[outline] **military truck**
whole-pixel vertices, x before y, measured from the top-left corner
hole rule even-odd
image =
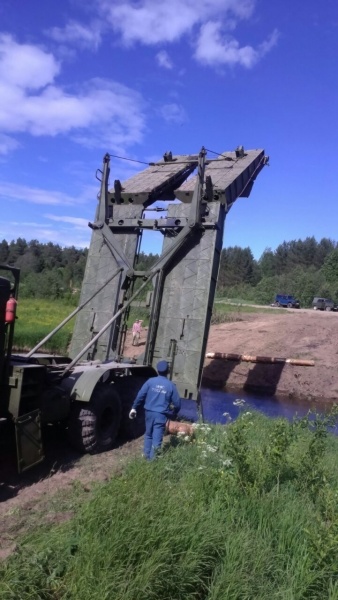
[[[15,427],[19,473],[43,460],[42,427],[44,423],[66,422],[70,442],[82,452],[98,452],[112,447],[118,433],[122,431],[129,437],[143,434],[144,420],[141,412],[133,422],[128,419],[129,410],[137,392],[145,380],[156,373],[154,367],[160,358],[168,359],[170,366],[170,378],[176,383],[181,397],[198,401],[204,357],[211,317],[223,239],[224,220],[236,198],[249,196],[255,179],[268,160],[263,150],[246,151],[242,146],[209,159],[204,148],[197,154],[178,156],[166,151],[162,160],[149,164],[147,168],[126,181],[114,180],[113,188],[109,186],[110,154],[104,156],[102,169],[97,171],[100,187],[95,218],[89,225],[92,233],[79,306],[31,351],[25,354],[12,353],[15,320],[14,313],[19,286],[19,270],[9,265],[0,266],[7,276],[0,279],[0,420],[10,420]],[[124,358],[124,348],[130,307],[147,289],[150,323],[144,353],[134,360]],[[138,270],[138,259],[142,234],[145,230],[159,232],[163,235],[163,250],[155,264],[147,271]],[[38,352],[43,345],[73,317],[76,318],[69,356],[57,356]]]

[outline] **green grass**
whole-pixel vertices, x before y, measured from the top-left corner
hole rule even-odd
[[[14,346],[17,351],[31,349],[49,333],[73,311],[75,307],[62,301],[35,299],[23,299],[18,302],[17,314],[18,318],[15,324]],[[73,319],[62,328],[41,350],[58,353],[66,353],[71,337],[74,324],[74,319]]]
[[[18,305],[17,314],[18,318],[15,325],[14,347],[16,351],[26,351],[32,348],[47,335],[75,309],[74,305],[61,300],[25,299],[20,299]],[[270,312],[268,308],[258,308],[247,305],[235,305],[219,299],[215,305],[212,320],[213,324],[226,322],[241,321],[246,313]],[[47,342],[41,350],[62,354],[66,354],[70,342],[76,316]],[[137,318],[143,320],[143,326],[149,326],[149,308],[133,306],[130,310],[127,324],[129,328]]]
[[[236,302],[219,299],[217,299],[214,305],[212,319],[212,324],[215,324],[227,322],[243,321],[245,314],[258,313],[268,313],[275,312],[277,315],[279,311],[275,311],[271,308],[262,307],[260,308],[253,306],[247,304],[243,305],[239,302],[235,304],[229,302]]]
[[[198,426],[194,439],[176,438],[158,460],[150,463],[139,459],[130,464],[123,475],[97,487],[91,499],[76,510],[72,521],[31,534],[19,546],[17,553],[0,568],[0,595],[3,600],[21,599],[48,600],[217,600],[248,599],[333,600],[338,598],[338,476],[336,466],[338,439],[326,434],[327,417],[316,418],[310,432],[306,419],[290,424],[283,420],[269,420],[257,414],[244,413],[236,422],[226,427]]]
[[[18,318],[15,325],[14,345],[15,351],[27,351],[32,348],[45,337],[74,310],[75,306],[62,300],[21,299],[18,304],[17,314]],[[70,341],[76,317],[75,316],[42,347],[41,351],[66,354]],[[132,307],[128,319],[128,327],[131,327],[136,318],[143,319],[143,326],[149,325],[149,309],[141,307]]]

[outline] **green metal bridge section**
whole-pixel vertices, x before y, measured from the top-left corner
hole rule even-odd
[[[114,188],[109,188],[110,156],[106,154],[100,174],[101,187],[95,221],[89,224],[93,231],[82,289],[80,304],[85,307],[78,313],[71,345],[70,355],[77,361],[81,356],[86,360],[123,360],[123,349],[129,308],[140,293],[152,284],[150,322],[145,350],[138,362],[155,366],[158,360],[164,358],[170,361],[171,376],[183,398],[198,399],[205,351],[211,318],[223,240],[225,216],[237,198],[249,196],[255,179],[268,160],[263,150],[246,150],[239,146],[234,152],[226,152],[213,159],[208,158],[205,148],[195,155],[173,155],[167,152],[161,161],[155,163],[126,181],[114,180]],[[148,272],[137,271],[137,259],[143,230],[160,231],[163,236],[162,254]],[[163,218],[147,218],[147,210],[158,200],[169,201],[167,213]],[[141,286],[135,285],[141,279]]]

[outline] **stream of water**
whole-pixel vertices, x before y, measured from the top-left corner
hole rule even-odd
[[[257,410],[272,418],[283,417],[290,420],[297,416],[301,417],[307,414],[310,409],[314,409],[318,412],[324,412],[328,410],[331,405],[327,403],[323,404],[286,398],[280,398],[276,396],[261,396],[257,394],[250,394],[243,391],[235,393],[231,393],[220,390],[202,388],[201,392],[202,400],[202,405],[204,420],[211,423],[216,423],[225,424],[229,418],[223,414],[228,412],[232,420],[236,419],[241,411]],[[187,400],[182,400],[182,408],[180,414],[181,417],[193,421],[198,420],[197,406],[195,402]],[[239,400],[244,400],[245,402],[241,407],[235,403]],[[335,426],[334,433],[338,434],[338,426]]]

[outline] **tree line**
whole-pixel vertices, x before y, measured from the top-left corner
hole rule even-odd
[[[274,251],[269,248],[265,249],[259,260],[255,260],[250,248],[231,247],[222,250],[221,257],[218,284],[218,295],[230,298],[237,298],[263,304],[270,304],[277,293],[295,295],[303,307],[310,307],[314,296],[330,297],[338,303],[338,243],[328,238],[324,238],[317,242],[314,237],[308,237],[304,240],[296,240],[281,243]]]
[[[284,293],[296,295],[302,306],[310,306],[314,296],[330,297],[338,303],[338,243],[325,237],[318,242],[314,237],[309,237],[304,240],[296,240],[281,243],[274,251],[267,248],[258,260],[254,259],[251,249],[236,246],[222,249],[217,292],[219,296],[235,299],[245,300],[261,304],[271,304],[276,293]],[[84,274],[88,250],[73,247],[64,248],[51,242],[44,244],[34,240],[28,242],[22,238],[8,242],[4,239],[0,244],[0,264],[9,264],[21,269],[21,286],[20,293],[22,297],[64,298],[77,300]],[[159,255],[141,252],[138,259],[137,270],[148,270]]]

